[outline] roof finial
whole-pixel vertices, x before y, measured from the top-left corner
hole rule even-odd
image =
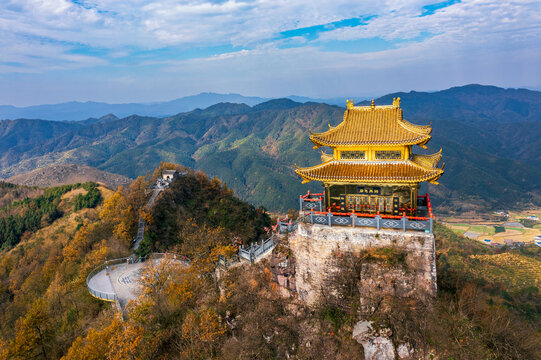
[[[375,103],[374,99],[372,99],[371,104],[371,108],[374,109],[375,109]]]
[[[400,103],[401,99],[400,97],[395,98],[397,99],[393,98],[393,105],[397,107],[400,107]]]
[[[346,100],[347,105],[347,109],[349,110],[353,108],[354,105],[352,100]]]

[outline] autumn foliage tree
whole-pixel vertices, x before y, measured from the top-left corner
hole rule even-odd
[[[128,189],[127,194],[127,200],[134,208],[139,209],[144,207],[148,199],[149,188],[152,182],[149,176],[140,176],[131,183]]]
[[[226,332],[227,328],[214,309],[210,308],[202,308],[204,309],[189,312],[184,319],[181,329],[181,336],[179,340],[176,344],[181,354],[184,359],[207,359],[216,357],[218,348],[220,343],[220,339]]]
[[[32,306],[30,310],[24,318],[20,318],[16,324],[16,331],[14,340],[9,344],[8,357],[14,359],[44,358],[48,358],[49,349],[52,332],[51,329],[52,325],[48,316],[45,301],[39,298]]]
[[[61,359],[66,360],[134,360],[145,359],[141,356],[145,353],[140,347],[142,342],[144,329],[140,326],[129,321],[123,323],[120,314],[115,316],[111,323],[101,330],[91,329],[85,337],[79,337],[75,340],[65,356]]]
[[[111,224],[113,234],[119,239],[127,243],[129,243],[133,237],[136,230],[136,226],[138,217],[138,212],[133,203],[129,201],[128,197],[124,192],[122,188],[119,188],[111,197],[104,202],[104,206],[100,213],[100,219],[104,222]]]

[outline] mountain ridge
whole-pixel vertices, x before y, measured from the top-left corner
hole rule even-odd
[[[309,166],[320,162],[318,151],[313,151],[308,131],[325,131],[328,123],[335,126],[342,121],[344,108],[321,103],[301,103],[283,99],[275,99],[252,107],[240,104],[224,103],[163,118],[145,117],[134,115],[123,118],[111,116],[83,123],[79,122],[61,123],[63,127],[55,127],[49,122],[33,127],[50,133],[25,139],[27,126],[3,124],[4,132],[0,131],[0,143],[7,138],[12,142],[8,150],[0,153],[0,177],[5,178],[37,168],[53,164],[72,163],[83,164],[132,178],[145,174],[162,161],[175,162],[204,171],[225,181],[241,198],[273,210],[285,210],[296,207],[298,194],[321,189],[317,183],[302,185],[294,173],[294,165]],[[413,93],[413,98],[404,97],[402,104],[405,118],[414,123],[427,123],[433,121],[433,137],[427,152],[434,152],[442,148],[447,165],[439,187],[428,186],[440,211],[458,211],[462,209],[502,207],[541,203],[541,154],[541,130],[537,99],[541,99],[541,93],[527,94],[530,112],[521,114],[519,109],[510,117],[502,116],[488,123],[487,114],[494,112],[493,103],[504,103],[516,96],[503,89],[490,89],[474,86],[464,88],[465,95],[456,96],[460,101],[448,104],[449,92],[424,94]],[[376,100],[377,104],[389,104],[397,94],[390,94]],[[471,109],[477,109],[479,118],[471,118]],[[465,109],[463,103],[467,100],[475,105]],[[431,104],[441,104],[431,112]],[[445,111],[450,115],[437,116]],[[419,115],[419,109],[428,109]],[[459,87],[451,92],[461,92]],[[425,150],[415,149],[419,154]]]
[[[136,114],[142,116],[165,117],[184,112],[205,108],[218,103],[227,102],[252,106],[279,98],[268,98],[253,96],[245,96],[233,93],[226,94],[203,92],[199,94],[187,96],[167,101],[162,101],[142,103],[122,103],[118,104],[92,101],[72,101],[56,104],[48,104],[17,107],[10,105],[0,105],[0,119],[37,118],[58,121],[83,121],[102,117],[109,113],[121,118]],[[474,84],[456,86],[446,90],[398,92],[377,97],[378,101],[390,102],[393,97],[400,97],[410,99],[415,97],[420,98],[438,93],[452,95],[457,89],[459,93],[464,93],[468,88],[474,92],[483,89],[488,95],[504,91],[509,95],[513,93],[528,97],[536,96],[540,92],[523,88],[500,88],[495,86]],[[282,97],[300,103],[312,102],[343,106],[345,97],[324,98],[312,98],[304,96],[290,95]],[[503,110],[505,114],[508,110],[516,110],[524,112],[530,112],[529,106],[531,105],[517,99],[509,99],[508,103],[495,107],[496,111]],[[354,102],[362,104],[369,104],[365,97],[353,96]],[[423,111],[417,110],[416,115],[421,115]],[[538,96],[535,101],[539,102]],[[441,108],[442,104],[437,104]]]
[[[527,89],[500,88],[495,86],[489,86],[473,84],[433,92],[419,92],[415,91],[405,92],[398,92],[385,95],[376,99],[376,103],[392,103],[393,98],[400,96],[405,113],[409,117],[424,121],[442,120],[475,121],[483,121],[505,123],[509,123],[521,121],[540,121],[541,105],[541,92]],[[370,105],[370,101],[363,101],[358,105]]]
[[[68,184],[92,182],[101,183],[105,185],[110,189],[115,190],[120,186],[128,186],[133,180],[121,175],[115,174],[84,165],[74,164],[59,164],[37,169],[28,172],[19,174],[7,179],[7,182],[19,185],[36,187],[55,187]]]
[[[199,94],[187,96],[167,101],[148,103],[135,103],[113,104],[102,102],[89,101],[85,102],[73,101],[56,104],[35,105],[24,107],[17,107],[10,105],[0,105],[0,119],[11,119],[39,117],[46,120],[65,121],[82,121],[91,118],[99,118],[107,114],[113,114],[118,117],[126,117],[135,114],[142,116],[152,116],[163,117],[203,107],[205,108],[220,102],[226,102],[245,103],[249,105],[254,105],[269,100],[265,98],[245,96],[238,94],[223,94],[204,92]]]

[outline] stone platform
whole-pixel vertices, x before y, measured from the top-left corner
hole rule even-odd
[[[106,267],[89,278],[87,286],[91,290],[98,292],[98,296],[94,295],[99,298],[105,300],[110,300],[115,296],[120,308],[123,310],[130,300],[135,300],[139,297],[141,289],[140,279],[141,279],[143,268],[150,265],[156,265],[165,258],[159,258],[157,259],[151,259],[144,262],[139,262],[133,263],[129,262],[111,265]],[[99,296],[99,293],[106,294],[111,294],[111,299],[103,296]],[[182,260],[171,260],[176,263],[186,265]]]

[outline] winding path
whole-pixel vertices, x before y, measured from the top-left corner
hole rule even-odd
[[[137,234],[133,248],[133,253],[131,257],[107,261],[100,267],[91,272],[87,279],[87,287],[89,291],[93,296],[102,300],[110,301],[114,301],[122,312],[130,300],[136,299],[139,295],[141,273],[144,259],[137,258],[136,251],[144,237],[145,223],[142,217],[139,217]],[[161,191],[165,190],[167,187],[159,187],[153,188],[153,193],[144,208],[149,209],[154,203]],[[153,262],[160,262],[161,258],[150,260]]]
[[[131,257],[107,261],[91,272],[87,278],[87,287],[89,291],[93,296],[102,300],[115,302],[121,312],[124,310],[129,301],[137,299],[140,293],[140,282],[144,262],[148,258],[137,258],[136,252],[141,242],[144,238],[145,227],[145,223],[142,217],[139,216],[138,229],[133,248],[133,253]],[[239,248],[239,261],[248,260],[251,264],[268,255],[277,243],[274,237],[272,237],[258,244],[253,244],[247,248]],[[168,187],[158,187],[153,189],[153,193],[144,208],[149,209],[154,203],[161,191],[165,190]],[[190,266],[190,261],[185,257],[173,254],[170,254],[166,256],[172,256],[172,260],[180,263],[184,266]],[[164,254],[151,254],[147,261],[156,264],[163,260]],[[225,261],[226,268],[228,262]]]
[[[140,218],[139,216],[138,229],[137,234],[133,248],[134,252],[134,255],[144,237],[145,225],[145,223],[141,216]],[[145,206],[145,209],[149,209],[152,206],[160,192],[164,190],[166,188],[157,188],[153,190],[153,193],[149,200]]]

